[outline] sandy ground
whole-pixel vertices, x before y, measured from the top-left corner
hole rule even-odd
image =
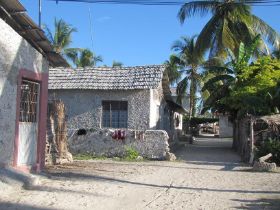
[[[239,162],[239,157],[230,150],[231,141],[227,140],[202,138],[197,140],[194,145],[183,146],[176,154],[180,160],[175,162],[158,161],[138,162],[116,162],[107,160],[83,161],[78,161],[70,165],[49,168],[47,173],[50,178],[41,178],[41,184],[29,190],[9,188],[0,183],[0,209],[107,209],[221,209],[280,209],[280,173],[261,173],[251,172],[249,168]]]

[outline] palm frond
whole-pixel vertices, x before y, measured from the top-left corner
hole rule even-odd
[[[266,38],[268,42],[274,46],[275,46],[279,45],[280,41],[280,37],[278,33],[270,26],[261,19],[254,15],[252,15],[252,18],[253,26],[258,33],[259,33]]]
[[[216,8],[220,3],[218,0],[214,0],[210,1],[204,0],[206,1],[194,1],[186,3],[181,7],[177,15],[181,23],[182,23],[186,20],[185,19],[193,16],[198,14],[203,17],[210,13],[214,13]]]
[[[64,50],[64,55],[69,59],[76,65],[78,60],[78,55],[81,50],[80,48],[69,48]]]
[[[183,97],[186,93],[188,86],[188,78],[187,75],[184,79],[179,82],[176,89],[177,97],[177,102],[181,104],[182,104],[182,99]]]
[[[215,89],[217,87],[212,87],[216,84],[214,83],[221,81],[223,83],[228,83],[228,84],[232,81],[236,79],[232,76],[228,75],[224,74],[226,75],[219,75],[212,78],[207,81],[204,85],[202,89],[202,91]]]
[[[51,43],[51,44],[55,44],[54,43],[53,35],[50,29],[47,25],[43,25],[43,29],[48,39]]]
[[[214,46],[214,42],[213,41],[216,34],[216,31],[219,25],[220,19],[219,21],[219,16],[214,15],[210,20],[209,20],[200,33],[197,38],[196,45],[197,43],[197,51],[201,54],[203,54],[209,49],[213,46]]]
[[[182,67],[180,67],[182,61],[181,60],[178,56],[174,55],[171,55],[168,61],[164,61],[166,62],[164,63],[166,66],[165,70],[169,79],[170,83],[173,84],[179,80],[181,76],[181,74],[178,70]]]

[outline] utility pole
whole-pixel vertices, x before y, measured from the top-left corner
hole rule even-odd
[[[39,27],[42,28],[41,18],[42,12],[42,0],[39,0]]]

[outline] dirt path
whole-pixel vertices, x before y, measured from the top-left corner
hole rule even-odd
[[[30,190],[6,190],[0,184],[0,209],[124,209],[246,209],[280,209],[280,173],[256,173],[249,171],[249,168],[239,163],[239,157],[230,150],[231,141],[216,139],[197,139],[194,145],[183,147],[176,153],[180,160],[176,162],[157,161],[141,162],[134,163],[130,162],[98,161],[76,162],[72,165],[61,166],[56,168],[50,168],[48,172],[51,178],[44,178],[40,185]]]

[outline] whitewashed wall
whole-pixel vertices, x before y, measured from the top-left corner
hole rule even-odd
[[[0,17],[0,33],[1,31],[0,40],[0,165],[7,164],[11,164],[13,157],[13,151],[15,136],[16,110],[17,85],[17,81],[18,75],[20,69],[24,69],[35,72],[48,72],[48,64],[45,58],[37,51],[24,39],[7,24]]]

